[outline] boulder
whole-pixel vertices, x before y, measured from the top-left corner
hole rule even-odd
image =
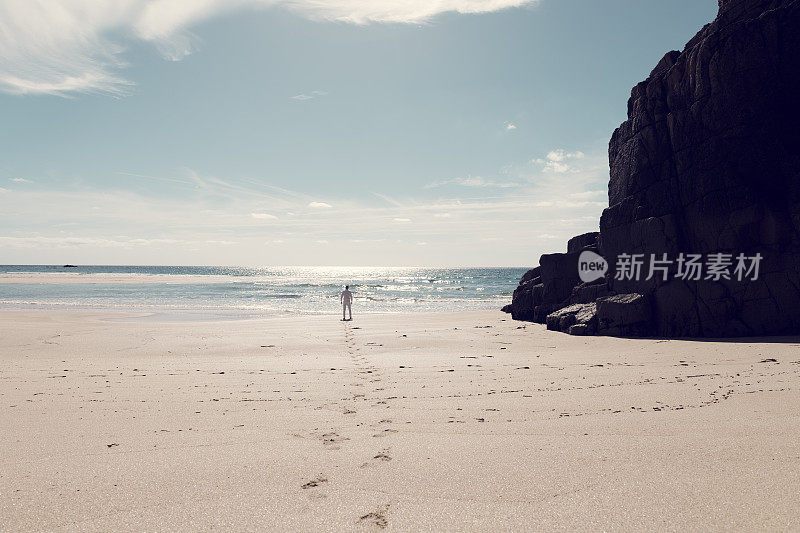
[[[652,318],[651,298],[637,293],[630,294],[622,294],[599,298],[596,303],[597,331],[598,335],[621,336],[648,336],[654,333]]]
[[[589,303],[585,304],[575,304],[567,306],[547,315],[546,320],[546,326],[548,330],[567,332],[572,334],[583,335],[594,334],[597,329],[597,307],[595,303]]]
[[[535,309],[541,299],[542,285],[538,284],[534,285],[534,280],[529,280],[521,284],[513,292],[511,308],[512,319],[521,320],[533,321]]]
[[[567,252],[570,253],[580,252],[586,249],[596,249],[597,241],[600,234],[599,232],[591,232],[582,234],[569,239],[567,246]]]
[[[567,301],[572,292],[573,288],[581,283],[578,273],[578,261],[579,253],[556,253],[542,255],[540,259],[540,270],[543,287],[542,296],[542,304],[557,306]]]

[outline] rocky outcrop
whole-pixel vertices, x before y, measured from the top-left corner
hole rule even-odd
[[[609,145],[609,206],[601,216],[599,237],[579,236],[570,240],[567,253],[542,256],[539,288],[518,304],[524,316],[565,332],[580,324],[576,317],[585,311],[566,310],[569,306],[593,304],[595,316],[574,333],[590,334],[728,337],[800,333],[800,123],[800,108],[796,96],[800,82],[800,0],[720,0],[718,17],[691,39],[682,52],[670,51],[657,64],[647,79],[633,88],[628,104],[628,119],[614,132]],[[700,254],[706,261],[710,254],[723,254],[731,263],[727,278],[680,276],[678,260],[681,254]],[[605,280],[589,285],[576,282],[573,255],[584,249],[595,249],[610,263]],[[615,267],[625,261],[626,254],[644,254],[639,279],[617,279]],[[739,280],[733,271],[739,254],[747,258],[761,256],[758,275]],[[662,264],[664,272],[648,277],[653,256],[670,260]]]
[[[513,319],[548,323],[548,315],[569,305],[591,303],[599,297],[609,294],[606,281],[601,279],[589,284],[581,283],[578,272],[578,259],[582,251],[589,250],[597,251],[597,231],[575,237],[569,241],[567,253],[557,253],[541,255],[540,265],[525,274],[513,294],[511,310]],[[555,327],[551,320],[550,329],[563,330]]]

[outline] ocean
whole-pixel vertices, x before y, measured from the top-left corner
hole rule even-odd
[[[400,267],[269,267],[265,268],[190,266],[77,266],[73,268],[49,265],[0,265],[0,308],[90,308],[151,311],[200,312],[221,317],[329,314],[340,313],[339,294],[347,284],[355,296],[353,314],[366,313],[452,312],[468,310],[497,309],[510,302],[512,292],[526,268],[422,268]]]

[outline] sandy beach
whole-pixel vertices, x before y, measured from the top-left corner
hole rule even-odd
[[[730,342],[572,337],[511,320],[499,311],[419,315],[369,315],[344,323],[331,316],[181,323],[133,313],[65,310],[7,310],[0,312],[2,455],[0,462],[0,529],[7,531],[60,530],[348,530],[353,528],[411,530],[648,530],[797,529],[800,486],[800,339],[767,339]]]
[[[4,122],[0,202],[0,532],[479,531],[800,531],[800,105],[800,0],[730,0],[623,2],[535,0],[124,0],[0,0],[0,105]]]

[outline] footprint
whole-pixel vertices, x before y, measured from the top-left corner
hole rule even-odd
[[[321,435],[322,441],[325,446],[336,447],[333,449],[338,449],[337,445],[341,442],[349,439],[345,437],[341,437],[337,432],[331,432]]]
[[[380,452],[375,456],[374,455],[373,459],[381,461],[391,461],[392,457],[388,454],[388,449]]]
[[[389,448],[385,448],[377,454],[370,460],[360,465],[361,468],[367,468],[374,464],[378,462],[387,462],[392,460],[392,458],[389,454]]]
[[[314,479],[306,483],[301,486],[302,489],[308,489],[317,487],[324,483],[326,483],[329,481],[321,474]]]
[[[358,523],[362,523],[371,524],[376,526],[382,529],[388,527],[388,520],[387,516],[388,512],[388,505],[382,508],[364,515],[359,518]]]

